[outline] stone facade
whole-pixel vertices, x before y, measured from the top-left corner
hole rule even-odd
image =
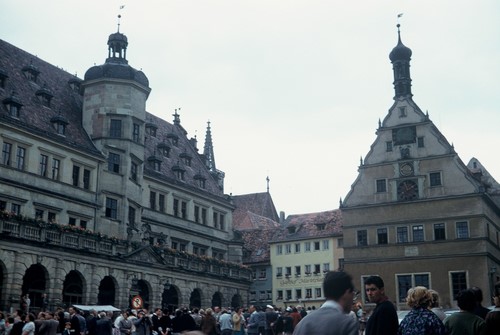
[[[243,241],[233,233],[232,213],[234,209],[231,197],[224,194],[223,185],[224,173],[216,168],[209,123],[203,153],[198,153],[197,139],[188,137],[176,110],[172,124],[146,111],[146,102],[150,91],[149,82],[145,74],[129,66],[126,57],[127,37],[120,33],[114,33],[108,39],[109,55],[104,64],[91,67],[82,80],[0,39],[0,146],[2,150],[0,165],[0,208],[2,215],[0,223],[0,309],[19,306],[20,297],[28,292],[32,297],[32,307],[41,308],[41,294],[47,293],[51,306],[79,303],[87,304],[106,303],[122,308],[129,307],[131,296],[140,295],[148,307],[239,305],[247,303],[251,271],[241,265]]]

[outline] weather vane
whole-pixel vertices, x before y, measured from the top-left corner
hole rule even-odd
[[[118,32],[120,32],[120,24],[121,14],[120,14],[116,17],[118,17]],[[124,10],[125,5],[121,5],[119,8],[120,12],[123,8]]]
[[[403,13],[399,13],[397,16],[397,20],[398,26],[400,22],[399,23],[399,19],[403,16]]]

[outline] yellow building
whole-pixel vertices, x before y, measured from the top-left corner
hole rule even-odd
[[[273,293],[273,303],[278,307],[283,307],[300,305],[306,308],[314,306],[318,309],[324,301],[322,284],[325,272],[336,269],[343,268],[343,259],[342,218],[339,210],[287,216],[283,228],[276,234],[270,243],[270,254],[272,271]]]

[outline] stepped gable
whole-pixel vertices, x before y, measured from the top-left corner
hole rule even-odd
[[[333,236],[341,236],[343,224],[342,214],[340,210],[338,209],[328,211],[313,213],[290,215],[286,218],[283,229],[280,230],[279,233],[274,236],[273,241],[280,241],[306,239]]]
[[[43,60],[0,39],[0,74],[5,78],[4,87],[0,89],[0,116],[0,120],[4,123],[24,129],[29,132],[87,152],[91,154],[101,156],[100,152],[96,149],[89,137],[82,127],[82,97],[79,87],[81,79]],[[4,102],[12,97],[22,105],[19,118],[11,117]],[[58,134],[55,126],[55,122],[62,122],[66,125],[64,135]],[[44,96],[50,101],[49,106],[44,105]]]
[[[276,229],[255,229],[251,230],[241,231],[242,237],[244,244],[245,248],[243,260],[243,264],[260,263],[268,263],[270,260],[270,252],[269,241],[273,239],[273,237],[276,233]]]
[[[247,211],[269,219],[276,222],[279,222],[279,217],[277,213],[276,209],[271,196],[269,192],[264,192],[260,193],[255,193],[240,195],[233,196],[233,201],[236,207],[234,215],[243,217]]]
[[[146,135],[145,146],[145,155],[144,159],[146,163],[144,171],[145,175],[161,179],[165,178],[174,183],[190,186],[198,190],[203,190],[214,195],[220,196],[224,196],[223,191],[219,187],[216,179],[206,166],[204,158],[199,153],[192,140],[187,138],[187,133],[181,125],[177,115],[177,120],[179,123],[172,124],[150,113],[146,113],[146,124],[153,125],[156,130],[156,136]],[[152,157],[161,160],[161,172],[154,171],[148,163],[148,160]],[[176,177],[175,171],[176,167],[184,170],[185,176],[183,182]],[[163,146],[169,147],[169,153],[168,157],[163,155],[159,150]],[[201,187],[197,178],[201,178],[205,179],[205,188]],[[186,164],[186,159],[190,160],[190,164]]]

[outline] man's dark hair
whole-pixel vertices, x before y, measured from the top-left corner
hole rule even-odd
[[[355,290],[353,285],[351,276],[345,272],[341,271],[331,271],[326,274],[323,284],[324,295],[328,299],[338,300],[345,292],[347,290]]]
[[[364,285],[374,285],[379,289],[384,288],[384,283],[381,277],[377,276],[371,276],[367,278],[366,278],[364,282]]]
[[[466,289],[461,291],[460,291],[457,296],[457,303],[459,308],[466,311],[473,312],[476,306],[476,300],[473,289]]]
[[[473,292],[477,303],[481,304],[481,303],[483,300],[483,295],[482,291],[479,287],[473,286],[475,287],[471,287],[471,289]]]

